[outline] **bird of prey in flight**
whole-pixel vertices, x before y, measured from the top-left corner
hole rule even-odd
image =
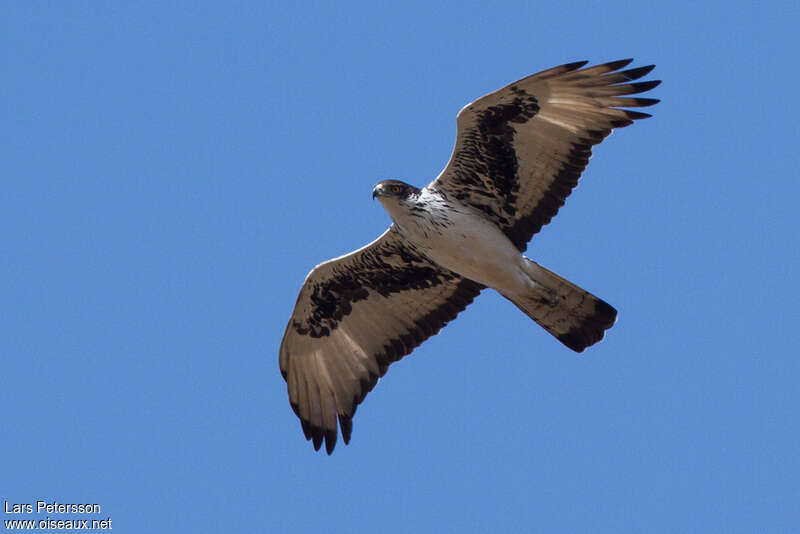
[[[659,81],[633,82],[651,72],[653,65],[624,70],[632,60],[628,59],[587,67],[585,61],[570,63],[533,74],[476,100],[458,112],[456,145],[448,164],[437,178],[422,189],[397,180],[380,181],[372,192],[392,218],[392,225],[375,241],[351,253],[319,264],[305,278],[280,346],[279,365],[287,385],[290,405],[300,420],[304,435],[318,451],[323,442],[329,455],[337,441],[337,424],[345,444],[350,442],[354,411],[390,366],[450,322],[486,287],[496,290],[567,347],[578,352],[601,340],[616,319],[616,310],[607,303],[522,255],[530,238],[555,216],[588,164],[592,148],[616,129],[651,115],[626,109],[653,105],[659,100],[634,96],[658,86]]]

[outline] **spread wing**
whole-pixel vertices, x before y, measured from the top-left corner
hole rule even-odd
[[[418,253],[392,226],[374,242],[350,254],[318,265],[306,278],[284,335],[280,349],[280,369],[287,384],[290,403],[301,422],[306,439],[311,440],[318,451],[324,439],[328,454],[332,453],[337,437],[337,420],[346,444],[349,440],[352,428],[352,418],[358,405],[386,372],[389,365],[403,357],[454,318],[479,294],[483,286],[437,266]]]
[[[656,99],[624,96],[647,91],[657,86],[661,81],[628,83],[650,73],[654,65],[620,71],[633,60],[627,59],[581,69],[587,62],[571,63],[531,75],[483,97],[468,105],[459,114],[457,140],[450,162],[438,178],[428,186],[450,195],[480,211],[497,224],[520,250],[524,251],[530,238],[552,219],[576,185],[591,155],[591,148],[611,133],[612,129],[629,125],[634,121],[651,115],[619,108],[648,106],[658,103]]]

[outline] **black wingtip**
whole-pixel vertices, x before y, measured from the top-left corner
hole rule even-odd
[[[323,431],[319,428],[305,420],[301,419],[301,426],[306,440],[311,440],[315,450],[318,451],[320,450],[323,440]]]
[[[619,74],[622,74],[626,76],[627,80],[633,80],[638,79],[646,75],[652,71],[655,67],[655,64],[639,67],[620,72]]]
[[[629,119],[635,120],[639,120],[648,118],[652,117],[652,115],[647,113],[629,110],[626,110],[626,114]]]
[[[293,402],[290,402],[291,409],[292,409],[296,416],[297,414],[298,418],[301,418],[301,417],[298,404]],[[302,424],[302,419],[301,420],[301,426]]]
[[[326,454],[331,455],[335,448],[337,441],[337,429],[327,430],[319,427],[301,418],[300,420],[302,429],[305,439],[311,441],[315,451],[320,451],[324,442]],[[342,436],[345,445],[349,444],[352,431],[352,417],[339,414],[338,418]],[[297,414],[297,407],[293,403],[292,407]]]
[[[652,81],[638,82],[628,85],[634,90],[630,93],[639,93],[648,91],[656,87],[661,84],[661,80],[650,80]]]
[[[313,432],[312,430],[312,426],[307,422],[305,420],[301,419],[301,426],[304,436],[306,440],[310,440]],[[294,404],[293,407],[294,409]]]
[[[656,104],[660,102],[660,99],[640,97],[636,97],[635,100],[635,107],[648,107]]]
[[[312,443],[315,451],[319,451],[321,447],[323,440],[323,435],[320,429],[312,427],[311,438]]]
[[[580,60],[582,61],[578,61],[565,64],[561,66],[569,71],[571,71],[579,69],[589,63],[589,61],[587,60]]]
[[[352,431],[352,418],[348,416],[340,414],[338,417],[343,441],[347,446],[349,443]]]
[[[327,455],[331,455],[335,447],[336,442],[337,438],[337,433],[335,428],[332,430],[328,430],[324,431],[324,434],[326,450]]]
[[[614,120],[610,121],[613,128],[622,128],[630,125],[633,124],[633,120],[630,118],[625,118],[627,119],[622,119]]]
[[[615,71],[621,69],[633,62],[633,58],[627,58],[625,59],[617,60],[606,63],[602,65],[608,67],[611,71]]]

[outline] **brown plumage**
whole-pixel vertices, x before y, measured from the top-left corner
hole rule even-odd
[[[458,115],[458,134],[451,160],[439,177],[422,190],[396,180],[380,182],[373,192],[393,219],[393,225],[374,242],[354,252],[316,266],[305,280],[280,347],[280,369],[287,382],[290,404],[299,418],[305,435],[318,451],[324,441],[328,453],[332,453],[340,428],[345,443],[349,443],[355,409],[391,364],[404,356],[458,315],[487,286],[497,290],[565,345],[578,352],[599,341],[615,321],[616,311],[602,300],[521,255],[531,237],[552,219],[573,189],[590,158],[591,148],[614,130],[650,115],[621,108],[651,106],[658,100],[631,96],[654,88],[659,81],[633,82],[650,72],[653,66],[623,70],[632,60],[623,60],[585,68],[586,62],[570,63],[529,76],[468,104]]]

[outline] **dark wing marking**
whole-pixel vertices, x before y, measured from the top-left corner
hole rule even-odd
[[[644,92],[656,87],[661,81],[627,83],[650,73],[654,65],[619,71],[633,60],[627,59],[581,69],[587,62],[571,63],[531,75],[483,97],[465,107],[458,115],[458,130],[456,144],[450,162],[438,178],[428,186],[439,190],[480,211],[497,224],[520,250],[524,251],[530,238],[552,219],[576,185],[591,155],[591,148],[611,133],[612,129],[630,125],[634,120],[649,117],[644,113],[618,108],[648,106],[658,103],[656,99],[622,96]]]
[[[324,439],[328,454],[332,453],[337,437],[337,419],[345,443],[349,442],[355,408],[386,372],[389,365],[406,355],[455,317],[479,294],[483,286],[437,266],[416,252],[391,226],[382,236],[370,244],[348,255],[328,261],[314,268],[305,280],[280,346],[280,369],[287,384],[290,403],[300,420],[305,436],[318,451]]]

